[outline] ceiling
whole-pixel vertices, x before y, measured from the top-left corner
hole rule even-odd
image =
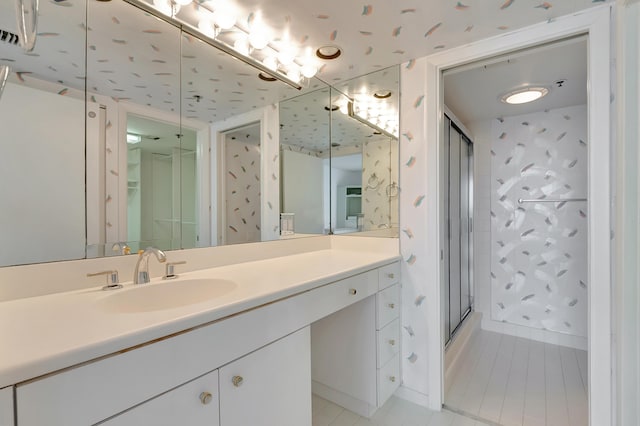
[[[444,98],[445,104],[463,124],[506,116],[511,116],[587,103],[587,40],[582,37],[534,48],[446,71],[444,77]],[[520,88],[528,85],[542,86],[549,88],[549,93],[544,97],[533,102],[517,105],[509,105],[500,101],[500,97],[516,88]],[[560,87],[559,81],[563,81]]]
[[[29,84],[36,79],[49,81],[57,93],[71,96],[75,89],[83,90],[85,81],[90,92],[119,100],[124,99],[166,111],[181,112],[187,117],[211,123],[273,103],[302,94],[280,82],[264,82],[258,79],[256,70],[190,37],[180,35],[176,28],[136,9],[123,1],[43,0],[40,4],[38,39],[34,52],[25,55],[19,47],[0,42],[0,62],[13,66],[12,82]],[[287,29],[300,48],[334,44],[343,49],[343,54],[334,61],[319,61],[319,79],[338,87],[347,80],[416,58],[591,7],[604,0],[560,0],[548,2],[529,0],[476,0],[450,1],[404,0],[398,3],[385,0],[364,0],[360,2],[337,0],[227,0],[236,3],[241,23],[250,21],[258,10],[277,38]],[[0,5],[0,28],[15,31],[15,15],[12,2],[4,1]],[[326,87],[322,81],[315,79],[301,93]],[[84,72],[85,54],[85,34],[87,38],[87,73]],[[88,32],[82,22],[88,16]]]
[[[196,132],[185,128],[180,131],[179,127],[168,123],[157,121],[131,114],[127,115],[127,133],[130,133],[141,136],[141,142],[134,144],[127,144],[128,148],[139,148],[150,152],[167,155],[172,154],[174,148],[181,147],[183,150],[196,151]],[[182,136],[182,140],[177,139],[180,133]]]

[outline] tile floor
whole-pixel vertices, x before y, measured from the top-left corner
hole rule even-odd
[[[478,330],[468,343],[452,379],[445,387],[445,405],[455,412],[461,412],[505,426],[588,426],[587,377],[587,352],[482,330]]]
[[[436,412],[404,400],[392,396],[388,402],[377,411],[373,418],[369,419],[360,416],[318,396],[312,395],[313,426],[361,426],[365,425],[376,426],[483,426],[487,424],[445,410]]]

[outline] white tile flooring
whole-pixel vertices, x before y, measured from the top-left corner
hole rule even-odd
[[[586,426],[588,422],[587,379],[587,352],[482,330],[478,330],[468,343],[452,379],[445,387],[445,405],[457,412],[463,412],[505,426]]]
[[[435,412],[423,407],[395,397],[391,397],[388,402],[377,411],[373,418],[367,419],[358,415],[320,397],[313,395],[312,400],[313,426],[360,426],[364,425],[377,426],[483,426],[487,424],[447,411]]]

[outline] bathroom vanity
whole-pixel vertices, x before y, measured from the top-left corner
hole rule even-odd
[[[3,346],[13,348],[0,354],[0,426],[15,424],[10,417],[15,403],[16,425],[166,425],[311,425],[311,378],[315,392],[363,415],[372,415],[399,386],[399,261],[395,254],[333,248],[188,272],[169,282],[153,278],[151,283],[106,292],[95,288],[4,302],[1,310]],[[206,294],[207,279],[221,290]],[[196,301],[189,294],[204,295]]]

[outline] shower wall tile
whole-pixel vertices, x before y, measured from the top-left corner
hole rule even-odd
[[[587,197],[587,108],[583,105],[524,115],[500,118],[492,122],[491,239],[491,318],[496,321],[579,336],[587,336],[587,202],[540,202],[518,203],[519,199],[558,199]]]

